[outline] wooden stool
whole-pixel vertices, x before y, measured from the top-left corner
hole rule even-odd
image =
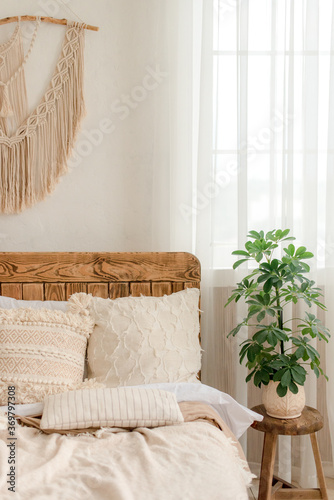
[[[321,415],[316,409],[306,406],[305,407],[300,417],[292,419],[279,419],[268,416],[263,405],[259,405],[252,408],[252,410],[264,416],[262,422],[256,421],[251,425],[255,429],[265,433],[264,438],[260,480],[258,500],[289,499],[323,499],[328,500],[326,485],[317,441],[315,433],[323,427],[323,420]],[[308,489],[304,489],[298,488],[280,479],[273,476],[277,439],[278,435],[288,435],[293,436],[310,434],[311,441],[315,462],[320,488]]]

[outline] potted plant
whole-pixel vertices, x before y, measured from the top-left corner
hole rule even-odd
[[[240,344],[240,364],[246,359],[246,365],[250,371],[245,382],[252,380],[257,387],[264,386],[263,399],[268,414],[280,418],[292,418],[299,416],[305,404],[304,385],[307,374],[305,367],[308,364],[318,378],[321,373],[327,378],[320,366],[320,357],[318,352],[311,344],[311,339],[316,338],[327,342],[330,335],[328,330],[314,314],[306,310],[303,318],[287,318],[286,312],[289,305],[303,301],[308,309],[313,305],[325,310],[325,306],[319,299],[322,295],[321,290],[305,275],[311,270],[305,260],[314,257],[304,246],[296,247],[290,242],[283,248],[281,259],[275,256],[275,251],[281,242],[287,242],[296,239],[289,235],[290,229],[279,229],[266,232],[250,231],[244,250],[237,250],[232,253],[239,258],[233,265],[234,270],[246,261],[253,261],[256,265],[255,269],[237,284],[225,306],[243,298],[248,306],[248,315],[228,335],[236,336],[243,326],[255,327],[254,334]],[[297,408],[299,402],[301,408]]]

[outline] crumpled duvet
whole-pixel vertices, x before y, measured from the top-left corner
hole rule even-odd
[[[7,428],[0,430],[0,494],[2,500],[47,500],[200,500],[248,500],[247,487],[253,479],[242,453],[230,431],[213,410],[200,403],[180,403],[185,419],[183,424],[154,428],[139,428],[129,431],[122,429],[102,429],[77,435],[63,435],[59,433],[46,434],[35,428],[17,425],[15,447],[15,493],[8,491],[9,453]],[[215,425],[210,425],[207,420]]]

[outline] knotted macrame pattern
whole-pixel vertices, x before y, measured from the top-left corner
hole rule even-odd
[[[53,191],[61,175],[67,172],[67,160],[72,150],[81,120],[85,113],[83,90],[83,73],[84,23],[72,23],[67,27],[60,56],[53,76],[46,92],[37,108],[29,114],[13,133],[8,134],[8,127],[2,126],[2,122],[7,118],[0,118],[0,213],[18,213],[42,200]],[[22,98],[18,90],[15,96],[15,86],[25,90],[22,67],[27,58],[21,59],[21,65],[6,83],[7,92],[2,99],[2,107],[7,109],[2,113],[10,119],[12,114],[20,115],[22,106],[17,106],[18,100]],[[16,82],[21,78],[20,86]]]

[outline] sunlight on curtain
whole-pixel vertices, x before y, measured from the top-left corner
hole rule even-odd
[[[334,311],[330,308],[334,300],[334,161],[334,42],[331,0],[171,0],[154,4],[157,12],[156,61],[169,75],[155,96],[155,133],[152,157],[152,250],[191,251],[199,257],[202,266],[201,303],[202,314],[203,382],[229,393],[241,403],[250,407],[260,402],[260,390],[245,382],[246,370],[238,363],[239,339],[226,338],[227,334],[244,316],[242,308],[224,307],[230,292],[245,270],[232,271],[232,251],[243,246],[248,230],[256,229],[290,228],[293,235],[313,253],[313,277],[325,290],[325,301],[329,310],[325,318],[334,335]],[[325,417],[325,427],[319,438],[326,474],[333,474],[332,446],[334,423],[334,339],[326,348],[320,347],[322,364],[330,377],[329,384],[311,375],[307,383],[307,404],[317,407]],[[299,480],[307,487],[315,486],[316,475],[308,440],[280,439],[278,472],[286,478]],[[261,458],[261,435],[252,430],[241,440],[249,460],[258,466]]]
[[[227,341],[217,351],[217,337],[228,333],[234,321],[244,313],[236,309],[234,318],[226,319],[226,310],[222,311],[223,301],[214,308],[214,295],[218,295],[217,288],[233,286],[243,271],[230,272],[234,259],[230,252],[243,246],[247,232],[252,229],[290,228],[298,243],[306,246],[315,256],[312,263],[313,277],[319,285],[325,288],[325,300],[329,309],[325,322],[334,329],[334,312],[331,308],[334,284],[333,270],[333,194],[333,93],[334,89],[332,0],[279,1],[259,0],[213,0],[213,112],[213,128],[211,180],[197,184],[198,191],[197,220],[206,219],[206,225],[211,228],[210,239],[206,240],[211,249],[212,260],[204,259],[204,263],[211,268],[212,288],[208,306],[211,317],[204,319],[206,359],[215,358],[214,371],[211,363],[204,372],[210,384],[221,386],[225,384],[217,375],[219,364],[228,363],[237,380],[234,390],[235,395],[242,403],[250,405],[258,403],[259,394],[248,384],[246,391],[237,364],[237,344]],[[300,480],[306,486],[315,486],[316,476],[310,448],[307,439],[296,445],[286,438],[280,440],[279,453],[279,471],[288,479]],[[334,426],[334,378],[326,385],[311,374],[306,385],[308,405],[319,407],[325,415],[327,437]],[[334,349],[333,342],[320,352],[328,374],[332,371]],[[331,451],[327,445],[326,459],[329,463],[326,472],[333,474]],[[206,191],[207,205],[204,216],[200,207]],[[201,238],[201,229],[197,223],[197,243]],[[210,166],[199,163],[197,168],[210,170]],[[195,251],[201,258],[202,253],[198,245]],[[199,133],[200,150],[204,143]],[[220,292],[220,299],[229,295]],[[226,357],[224,349],[228,351],[230,362]]]

